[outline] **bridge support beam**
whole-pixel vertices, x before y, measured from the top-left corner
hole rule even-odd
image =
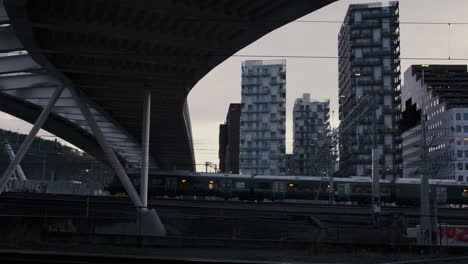
[[[4,147],[9,157],[11,163],[12,162],[13,162],[16,156],[10,144],[5,139],[4,146]],[[19,179],[23,181],[26,181],[27,179],[20,165],[18,165],[16,169],[16,173]]]
[[[145,90],[144,93],[143,116],[142,119],[143,124],[142,133],[142,159],[141,168],[140,191],[140,195],[143,205],[147,208],[148,192],[148,181],[149,159],[149,154],[150,126],[151,104],[151,90]]]
[[[64,90],[64,86],[58,86],[53,93],[49,99],[48,103],[43,109],[41,113],[26,138],[21,145],[13,161],[9,165],[7,169],[0,180],[0,195],[2,192],[6,185],[12,176],[13,173],[16,169],[29,149],[37,134],[48,117],[50,113],[52,108],[55,104]]]
[[[143,203],[134,186],[130,180],[125,170],[113,150],[110,144],[106,139],[103,133],[97,123],[82,95],[73,88],[70,88],[86,121],[90,127],[99,144],[102,149],[107,160],[116,174],[119,178],[129,197],[137,209],[140,216],[139,221],[143,232],[147,235],[153,235],[164,236],[166,233],[165,228],[155,210],[148,210],[147,206]]]

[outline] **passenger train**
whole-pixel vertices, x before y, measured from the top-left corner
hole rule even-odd
[[[149,174],[148,187],[148,193],[150,197],[173,197],[184,196],[213,197],[224,199],[232,199],[256,201],[275,201],[291,199],[298,200],[328,200],[331,186],[328,177],[306,176],[281,176],[247,175],[212,173],[170,172],[154,171]],[[370,203],[372,190],[370,177],[350,177],[348,178],[333,178],[333,197],[336,202],[355,202],[361,204]],[[420,183],[419,179],[400,178],[393,183],[388,180],[381,180],[381,201],[387,203],[394,203],[398,205],[415,205],[419,204]],[[451,180],[430,180],[432,197],[442,204],[468,204],[468,183]],[[107,189],[112,194],[123,194],[125,191],[118,178],[114,177],[113,181]],[[127,173],[138,191],[139,189],[140,173],[135,171]]]

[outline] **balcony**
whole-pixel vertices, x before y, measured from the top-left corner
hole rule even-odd
[[[286,118],[284,117],[270,117],[269,120],[271,122],[285,122],[286,120]]]
[[[259,98],[253,97],[252,100],[252,104],[265,103],[269,103],[270,101],[270,99],[268,98]]]
[[[351,40],[351,47],[360,47],[377,46],[381,46],[382,44],[381,40],[365,39],[353,39],[355,40]]]
[[[269,128],[260,128],[256,127],[256,128],[249,127],[245,127],[240,130],[243,132],[256,132],[269,131]]]
[[[252,151],[259,150],[269,150],[269,147],[267,146],[243,146],[240,148],[244,151],[245,150],[254,150]]]
[[[243,160],[250,159],[260,159],[262,156],[258,154],[245,154],[241,153],[240,155],[240,159],[245,159]],[[242,148],[241,146],[241,150],[242,152]]]
[[[261,120],[257,118],[252,118],[242,117],[242,115],[240,121],[243,122],[261,122]]]
[[[264,77],[272,75],[268,72],[260,71],[262,72],[257,72],[251,71],[253,72],[247,72],[243,71],[242,73],[242,77]]]
[[[286,84],[286,80],[282,79],[277,79],[275,80],[270,80],[270,85],[279,85]]]
[[[351,37],[352,39],[363,38],[371,38],[373,35],[371,31],[366,32],[360,31],[359,32],[355,32],[351,33]]]
[[[242,91],[242,95],[266,95],[270,94],[270,91],[268,90],[263,90],[263,89],[260,91],[244,91],[245,89]]]
[[[372,11],[367,13],[363,13],[362,16],[363,19],[376,18],[390,18],[396,16],[395,14],[390,12],[390,10],[382,10],[378,11]]]
[[[368,59],[357,58],[352,61],[353,62],[353,66],[375,66],[383,64],[381,59],[372,59],[374,60]]]
[[[250,109],[242,110],[242,113],[270,113],[270,109],[268,108],[266,109]]]
[[[270,103],[285,103],[286,101],[286,99],[284,98],[278,98],[276,99],[272,99],[269,101],[267,102]]]
[[[371,28],[380,27],[381,25],[381,23],[377,22],[370,22],[366,21],[364,22],[355,22],[351,24],[350,23],[350,27],[353,29],[362,28]]]

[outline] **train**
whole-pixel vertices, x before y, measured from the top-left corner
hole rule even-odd
[[[154,171],[149,174],[148,185],[148,197],[210,197],[229,200],[233,199],[253,201],[310,200],[322,201],[332,199],[336,202],[354,202],[358,204],[370,204],[372,195],[371,178],[365,177],[333,178],[332,183],[328,177],[316,176],[284,176],[248,175],[213,173],[175,172]],[[380,180],[381,201],[385,203],[393,203],[397,205],[418,205],[420,196],[420,179],[400,178],[393,182],[385,179]],[[451,180],[438,180],[432,179],[429,181],[431,197],[440,204],[457,204],[464,205],[468,204],[468,183]],[[106,189],[113,195],[124,195],[125,191],[118,178],[114,177],[113,181]],[[139,190],[140,176],[139,171],[127,172],[130,179],[137,190]]]

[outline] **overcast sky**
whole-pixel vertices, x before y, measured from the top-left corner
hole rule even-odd
[[[401,0],[400,4],[402,72],[412,64],[468,64],[468,0]],[[188,99],[191,116],[195,152],[197,164],[202,164],[207,160],[218,164],[218,125],[224,122],[229,103],[240,103],[241,85],[241,62],[246,58],[232,57],[213,70],[200,81],[191,92]],[[270,33],[237,53],[239,55],[278,55],[337,56],[337,39],[340,23],[315,23],[293,22]],[[336,126],[338,85],[337,80],[337,59],[295,59],[287,58],[287,135],[286,144],[288,153],[292,152],[292,107],[295,99],[305,93],[310,93],[313,99],[330,99],[335,118],[332,122],[332,126]],[[350,3],[366,3],[370,1],[348,0],[341,0],[306,16],[297,20],[330,21],[342,21]],[[22,121],[0,112],[0,128],[27,133],[31,126]],[[447,57],[465,59],[467,60],[439,60],[435,61],[407,58],[449,58]],[[447,24],[409,24],[404,22],[438,22]],[[465,22],[465,25],[455,24],[447,25],[450,23]],[[198,170],[204,170],[204,166],[198,166]],[[42,131],[41,135],[48,134]]]

